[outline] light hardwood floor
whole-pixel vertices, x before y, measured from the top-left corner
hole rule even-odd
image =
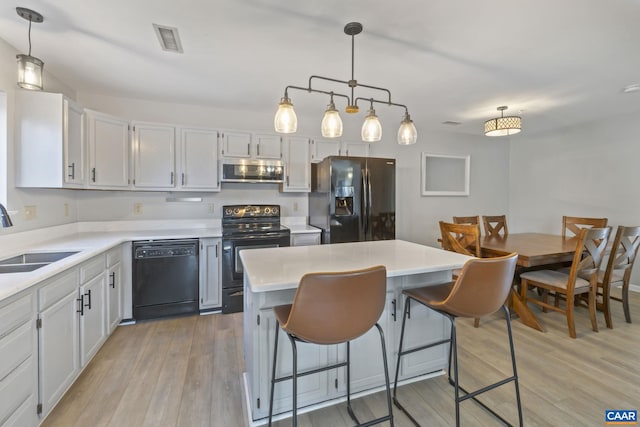
[[[226,315],[215,314],[141,323],[118,328],[45,421],[42,426],[119,426],[248,426],[240,378],[242,370],[242,314]],[[600,333],[592,332],[586,308],[578,308],[576,315],[577,339],[569,339],[565,318],[560,313],[542,313],[534,308],[548,331],[543,333],[530,329],[514,319],[513,326],[525,426],[569,426],[604,425],[604,409],[640,409],[640,295],[632,293],[632,324],[625,324],[621,304],[614,303],[614,330],[606,329],[602,313],[598,314]],[[476,330],[468,318],[458,322],[461,384],[469,390],[508,375],[510,368],[504,320],[497,315],[483,320]],[[397,396],[424,426],[449,426],[454,424],[453,389],[442,376],[400,387]],[[343,404],[298,416],[300,426],[352,426]],[[483,395],[481,399],[513,423],[517,423],[513,385],[508,384]],[[384,414],[386,402],[382,392],[353,401],[355,412],[363,420]],[[469,400],[461,405],[462,424],[468,426],[492,426],[501,424],[474,403]],[[395,426],[411,426],[411,422],[400,411],[395,410]],[[274,425],[289,426],[291,420],[283,420]]]

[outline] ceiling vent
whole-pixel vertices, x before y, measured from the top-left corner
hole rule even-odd
[[[161,46],[164,51],[167,51],[179,53],[183,53],[183,49],[178,32],[178,29],[174,27],[162,26],[157,24],[153,24],[153,26]]]

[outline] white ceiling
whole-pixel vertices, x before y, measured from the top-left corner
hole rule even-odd
[[[434,130],[481,134],[483,121],[497,115],[496,106],[509,105],[508,113],[522,112],[524,133],[543,132],[604,116],[640,112],[640,93],[622,94],[622,87],[640,82],[640,0],[395,0],[215,0],[22,0],[14,4],[4,1],[0,7],[0,37],[23,53],[27,53],[27,22],[16,14],[15,6],[31,8],[44,15],[45,21],[32,27],[32,54],[45,62],[45,68],[77,91],[185,103],[263,110],[270,121],[286,85],[306,86],[312,73],[348,81],[351,73],[351,40],[342,30],[346,22],[359,21],[365,30],[355,38],[355,78],[361,83],[389,88],[394,102],[406,104],[421,134]],[[178,27],[185,54],[162,52],[151,23]],[[291,90],[289,94],[297,110],[318,109],[320,115],[329,100],[322,95]],[[399,123],[403,110],[377,105],[376,111],[391,110]],[[320,89],[346,92],[346,85],[316,85]],[[463,123],[455,128],[441,123],[448,120]],[[338,108],[344,108],[344,100],[338,99]]]

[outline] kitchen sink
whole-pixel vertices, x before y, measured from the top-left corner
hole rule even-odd
[[[79,251],[66,251],[64,252],[38,252],[26,253],[0,260],[0,274],[5,273],[11,273],[30,272],[75,254]]]
[[[78,253],[78,251],[73,252],[42,252],[26,253],[9,258],[0,260],[0,266],[4,265],[23,264],[33,264],[44,263],[46,264],[60,260],[72,255]]]
[[[31,264],[22,264],[4,265],[0,265],[0,274],[7,273],[14,273],[29,272],[45,266],[50,264],[48,263],[33,263]]]

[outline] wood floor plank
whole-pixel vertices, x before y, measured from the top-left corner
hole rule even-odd
[[[243,371],[242,313],[231,315],[218,314],[156,321],[119,327],[45,421],[42,427],[99,426],[137,427],[145,424],[171,427],[248,426],[240,377]],[[579,307],[576,312],[577,339],[569,339],[565,317],[559,313],[534,311],[545,325],[546,332],[533,331],[514,318],[513,327],[525,426],[576,425],[603,425],[605,409],[637,409],[640,405],[639,389],[640,379],[640,294],[631,293],[631,312],[637,323],[626,324],[620,303],[613,306],[613,329],[606,329],[602,315],[598,313],[600,332],[592,332],[587,310]],[[461,383],[468,389],[511,373],[504,319],[497,314],[483,318],[479,328],[473,328],[473,321],[460,320],[458,326]],[[424,426],[449,426],[455,423],[453,389],[445,375],[399,387],[399,399]],[[344,403],[300,415],[298,426],[303,427],[340,427],[353,425]],[[517,422],[513,384],[508,384],[479,397],[512,423]],[[381,416],[387,410],[384,391],[352,401],[355,411],[361,419]],[[462,425],[485,426],[500,425],[495,419],[474,402],[466,401],[461,404]],[[395,426],[412,426],[410,420],[394,407]],[[290,418],[273,424],[277,426],[291,426]]]

